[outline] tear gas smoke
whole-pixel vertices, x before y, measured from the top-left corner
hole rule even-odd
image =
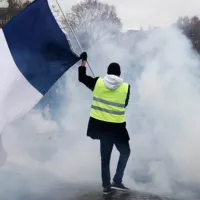
[[[96,43],[88,50],[89,60],[96,76],[104,76],[109,63],[114,61],[120,64],[123,72],[122,76],[126,82],[131,83],[131,98],[126,112],[127,125],[131,140],[131,155],[123,181],[132,189],[148,191],[166,195],[194,198],[198,196],[198,186],[200,182],[200,161],[199,157],[200,145],[200,122],[200,104],[199,71],[200,61],[198,55],[192,50],[190,42],[175,26],[164,29],[157,29],[146,33],[139,39],[134,35],[127,35],[119,40],[113,40],[107,37]],[[64,106],[58,110],[61,119],[57,120],[45,119],[41,110],[34,110],[21,119],[6,128],[3,135],[3,142],[8,155],[8,159],[5,165],[1,168],[0,193],[1,199],[24,199],[28,194],[40,198],[46,193],[52,194],[50,189],[58,187],[65,187],[65,198],[76,193],[76,185],[101,186],[100,171],[100,164],[99,141],[94,141],[86,137],[86,131],[92,97],[92,93],[85,86],[78,82],[77,75],[77,66],[73,66],[64,76],[66,83],[64,91],[66,96],[58,100]],[[113,176],[119,154],[114,149],[111,165],[111,171]]]

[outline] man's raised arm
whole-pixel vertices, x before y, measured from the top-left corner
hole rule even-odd
[[[93,91],[94,88],[97,80],[98,78],[99,77],[94,78],[90,76],[86,75],[86,68],[87,58],[87,54],[88,53],[84,52],[80,55],[81,61],[82,59],[81,66],[79,68],[78,80],[91,90]]]

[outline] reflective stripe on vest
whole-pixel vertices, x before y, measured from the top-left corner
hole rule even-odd
[[[117,89],[113,90],[111,90],[106,87],[102,78],[99,78],[95,86],[93,93],[93,99],[90,116],[96,119],[103,121],[116,123],[120,123],[125,122],[125,102],[127,97],[128,89],[128,84],[126,83],[122,83]]]

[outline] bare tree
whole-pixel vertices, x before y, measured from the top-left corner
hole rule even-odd
[[[1,21],[0,27],[1,27],[9,21],[15,16],[24,8],[31,2],[27,0],[20,1],[22,0],[7,0],[8,4],[8,7],[3,10],[4,11],[0,13]]]
[[[30,2],[29,0],[21,1],[23,0],[7,0],[8,4],[9,4],[8,9],[9,10],[20,10],[26,7]]]
[[[196,16],[190,18],[186,16],[187,17],[180,17],[177,22],[178,27],[182,30],[183,30],[183,32],[191,41],[195,49],[199,52],[200,52],[200,19]]]
[[[121,21],[117,15],[115,6],[106,4],[101,2],[97,0],[85,0],[73,6],[70,13],[67,13],[67,18],[71,27],[74,29],[80,40],[83,46],[86,48],[96,41],[102,38],[103,37],[110,35],[115,35],[120,32],[121,27],[122,27]]]

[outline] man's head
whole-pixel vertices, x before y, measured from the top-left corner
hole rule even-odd
[[[120,76],[121,74],[120,65],[117,63],[112,63],[108,66],[107,73],[109,75],[113,75]]]

